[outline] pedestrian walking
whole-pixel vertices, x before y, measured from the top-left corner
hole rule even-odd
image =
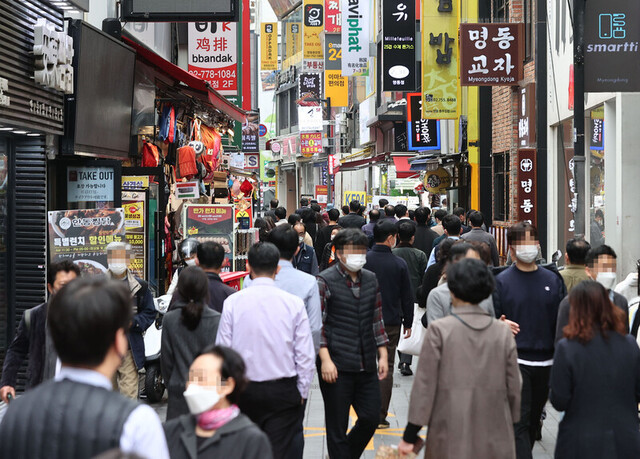
[[[127,336],[129,341],[129,349],[124,356],[122,363],[116,372],[113,380],[114,388],[118,388],[123,395],[133,399],[138,398],[139,384],[138,371],[144,367],[145,359],[145,351],[143,334],[155,320],[156,312],[152,297],[147,282],[133,275],[129,268],[132,253],[130,244],[122,242],[111,242],[106,248],[108,263],[108,276],[112,279],[120,282],[129,288],[132,299],[131,304],[133,316]]]
[[[209,346],[203,350],[190,366],[188,384],[183,396],[187,401],[190,413],[167,422],[164,427],[172,459],[213,458],[261,459],[269,459],[273,457],[268,437],[239,409],[238,402],[247,384],[245,363],[240,355],[230,348],[219,346]]]
[[[321,272],[330,267],[334,265],[337,261],[335,253],[335,246],[333,242],[335,236],[343,229],[339,226],[337,226],[332,229],[330,237],[330,241],[325,246],[322,255],[321,264],[320,262],[319,271]]]
[[[414,247],[422,251],[428,259],[429,257],[433,246],[433,242],[439,235],[431,229],[428,225],[430,210],[424,207],[421,207],[416,210],[415,214],[416,224],[417,222]]]
[[[275,221],[275,225],[278,226],[287,223],[287,212],[285,207],[280,206],[280,207],[275,208],[274,213],[276,217]]]
[[[466,241],[486,243],[490,249],[492,263],[494,267],[500,265],[500,260],[496,242],[494,237],[483,229],[484,221],[484,215],[480,212],[476,211],[469,215],[470,230],[462,233],[461,238]]]
[[[163,322],[161,353],[161,365],[162,375],[168,390],[167,420],[189,413],[183,394],[188,377],[189,367],[195,358],[203,348],[214,344],[216,337],[220,319],[220,313],[208,307],[209,287],[207,276],[200,267],[188,267],[181,273],[177,288],[180,298],[175,305],[175,309],[164,315]]]
[[[278,288],[274,280],[277,273],[280,253],[272,243],[260,242],[249,249],[247,265],[253,280],[250,286],[229,297],[225,302],[215,344],[230,347],[240,353],[247,364],[247,376],[250,382],[239,402],[240,409],[265,432],[269,438],[275,458],[290,457],[292,444],[302,425],[304,402],[307,398],[314,371],[315,352],[306,310],[301,299]]]
[[[327,213],[329,220],[328,224],[322,227],[318,232],[314,245],[315,252],[318,260],[322,260],[324,248],[331,240],[331,234],[333,229],[338,225],[338,221],[340,214],[337,209],[330,209]]]
[[[433,214],[436,225],[430,228],[440,236],[444,234],[443,220],[448,214],[446,210],[442,209],[437,209]]]
[[[40,459],[92,458],[111,449],[119,448],[124,454],[165,459],[169,457],[165,438],[159,418],[150,406],[143,405],[112,391],[111,380],[128,351],[127,335],[132,318],[130,291],[123,282],[111,281],[101,275],[74,280],[58,291],[49,304],[47,318],[52,340],[61,362],[61,369],[55,380],[44,383],[11,402],[0,426],[0,457]]]
[[[462,232],[461,234],[465,234],[469,232],[471,228],[465,224],[466,214],[466,212],[464,208],[460,207],[456,207],[451,214],[459,218],[461,222]]]
[[[367,236],[371,241],[373,238],[373,229],[375,225],[380,219],[381,215],[380,210],[374,209],[369,212],[369,223],[363,225],[361,229]]]
[[[382,299],[375,274],[365,269],[368,240],[364,233],[356,229],[347,229],[339,232],[334,241],[338,263],[319,274],[318,280],[323,316],[323,326],[318,363],[319,383],[324,402],[328,452],[331,459],[359,459],[374,433],[379,421],[381,403],[379,380],[384,380],[388,372],[387,339],[382,311]],[[348,434],[349,409],[352,405],[358,417],[355,424]]]
[[[28,378],[26,382],[26,389],[34,388],[41,383],[54,377],[56,368],[57,355],[46,326],[48,301],[24,312],[21,319],[15,336],[8,348],[4,359],[0,384],[0,399],[7,404],[9,394],[15,399],[18,371],[28,357]],[[69,260],[49,264],[47,272],[48,283],[47,288],[50,298],[66,284],[80,276],[80,270],[78,266]]]
[[[354,228],[359,230],[367,223],[363,216],[357,215],[362,205],[357,201],[354,200],[349,203],[349,213],[339,219],[338,224],[343,228]]]
[[[448,458],[511,459],[515,456],[513,424],[519,419],[520,411],[521,378],[518,367],[516,345],[509,327],[488,314],[477,306],[492,294],[494,287],[494,279],[487,266],[479,260],[465,259],[447,268],[447,283],[452,296],[453,311],[451,315],[428,325],[410,398],[408,421],[399,449],[401,457],[412,452],[422,425],[428,426],[425,458]]]
[[[319,268],[317,256],[313,247],[305,242],[306,226],[303,222],[300,221],[293,225],[293,229],[298,233],[298,245],[299,249],[294,256],[293,261],[295,268],[303,272],[314,276],[319,273]]]
[[[551,375],[550,401],[557,410],[564,412],[558,431],[554,457],[566,459],[635,458],[640,457],[640,426],[638,418],[638,404],[640,400],[640,350],[633,337],[627,334],[627,326],[623,312],[612,305],[607,289],[597,282],[585,281],[577,285],[569,294],[570,310],[569,324],[564,329],[564,338],[557,343]]]
[[[374,237],[375,245],[367,254],[364,268],[372,272],[376,275],[382,298],[382,308],[385,328],[389,341],[387,354],[389,371],[385,379],[380,382],[381,396],[381,407],[379,423],[379,428],[389,428],[387,417],[393,386],[393,373],[396,350],[401,334],[401,326],[404,325],[404,338],[410,338],[413,319],[413,297],[407,262],[391,253],[396,242],[397,228],[395,223],[384,219],[374,226]]]
[[[565,259],[566,263],[564,269],[560,271],[560,273],[564,281],[568,293],[570,293],[573,288],[581,282],[590,279],[586,272],[586,258],[587,254],[591,248],[590,244],[582,238],[579,239],[575,238],[569,240],[566,245]]]
[[[395,206],[388,204],[387,203],[384,207],[384,220],[389,220],[395,223],[397,221],[395,215]]]
[[[166,294],[172,297],[175,292],[180,274],[183,269],[188,266],[196,266],[197,248],[199,244],[198,240],[194,238],[186,238],[179,244],[179,250],[180,264],[173,274],[170,285]]]
[[[445,268],[451,247],[458,241],[451,239],[445,239],[440,246],[440,250],[438,251],[436,263],[428,267],[423,277],[421,286],[418,288],[417,293],[418,305],[422,308],[426,308],[426,303],[430,292],[440,284]]]
[[[564,283],[559,275],[535,263],[539,248],[536,228],[528,222],[520,222],[507,229],[507,240],[511,253],[515,254],[516,262],[497,276],[497,295],[494,302],[495,313],[498,318],[503,316],[519,325],[520,330],[516,337],[519,365],[522,378],[521,413],[520,421],[515,426],[517,459],[530,459],[540,423],[541,414],[548,397],[550,371],[553,360],[556,324],[559,304],[566,294]]]
[[[443,220],[444,234],[434,240],[434,246],[429,257],[428,266],[430,266],[436,263],[438,250],[441,243],[446,239],[451,239],[455,241],[459,240],[462,231],[462,227],[460,219],[454,215],[446,215]]]

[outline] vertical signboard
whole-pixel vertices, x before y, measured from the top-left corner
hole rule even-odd
[[[400,0],[384,0],[382,10],[383,33],[382,42],[382,64],[383,68],[382,83],[383,91],[416,91],[416,64],[415,41],[415,2]]]
[[[584,46],[585,56],[585,92],[640,92],[640,21],[640,2],[625,0],[590,0],[585,11]]]
[[[534,146],[536,141],[535,126],[535,82],[519,89],[519,108],[518,115],[519,119],[518,124],[518,143],[519,147],[527,147]]]
[[[126,240],[131,246],[131,259],[129,267],[133,274],[142,279],[147,279],[146,270],[147,265],[146,246],[146,223],[145,219],[146,213],[146,193],[142,191],[122,191],[122,205],[125,216],[125,224]]]
[[[517,213],[518,221],[527,221],[535,226],[537,219],[536,190],[536,149],[519,149],[517,159]]]
[[[368,0],[342,0],[341,6],[342,10],[342,42],[343,46],[342,71],[342,76],[350,76],[367,71],[369,56],[370,28],[370,8]]]
[[[324,33],[341,33],[341,25],[342,23],[340,5],[340,0],[325,0],[324,5]]]
[[[301,24],[298,22],[286,22],[285,44],[286,54],[285,58],[288,59],[296,54],[301,51],[300,30]]]
[[[423,119],[457,119],[459,110],[458,101],[458,32],[460,9],[459,2],[448,0],[425,0],[422,6],[422,61]]]
[[[324,6],[321,0],[304,0],[303,13],[303,59],[321,60],[323,57],[322,45],[320,35],[323,31],[324,15]]]
[[[262,23],[261,32],[261,70],[266,71],[278,70],[278,25],[277,21],[272,23]]]
[[[441,148],[440,141],[440,128],[439,121],[434,119],[426,119],[422,118],[422,97],[421,93],[411,93],[407,94],[408,111],[407,134],[408,143],[407,148],[410,151],[438,150]]]
[[[188,24],[188,72],[200,78],[209,82],[212,88],[224,95],[235,95],[238,91],[238,54],[237,23],[229,22],[197,22]]]
[[[247,112],[246,122],[242,126],[241,140],[243,152],[259,152],[259,136],[260,116],[260,112],[255,110]]]
[[[324,86],[325,98],[330,99],[331,107],[344,107],[348,106],[348,78],[343,76],[341,72],[342,64],[342,42],[340,34],[325,34],[325,77]]]
[[[320,73],[314,72],[309,72],[307,73],[300,73],[299,80],[299,95],[301,98],[309,93],[312,99],[321,99],[322,97],[322,77]],[[315,102],[320,102],[317,100],[315,100]]]
[[[516,85],[523,77],[524,35],[523,30],[523,24],[510,23],[476,24],[467,23],[460,26],[460,85],[465,86],[483,86]]]

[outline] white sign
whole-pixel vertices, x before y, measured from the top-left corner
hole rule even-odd
[[[114,198],[114,169],[110,167],[68,167],[67,172],[67,202],[113,202]]]
[[[72,61],[74,54],[73,39],[63,31],[57,31],[54,24],[43,18],[39,18],[34,27],[34,44],[33,51],[35,59],[35,69],[34,78],[36,83],[69,94],[74,94]]]
[[[318,59],[305,59],[302,63],[302,72],[316,72],[324,70],[324,60]]]
[[[224,95],[236,95],[238,90],[238,67],[237,23],[231,22],[197,22],[188,24],[188,70],[190,74],[209,82],[212,88]]]
[[[244,156],[244,166],[245,170],[259,170],[260,168],[260,153],[245,153]]]
[[[364,0],[342,0],[341,4],[342,22],[342,76],[350,76],[366,71],[368,65],[369,53],[370,29],[369,31],[370,13],[369,2]]]
[[[8,80],[3,78],[0,78],[0,106],[9,106],[10,104],[10,98],[3,93],[8,90]]]
[[[245,163],[245,155],[242,153],[231,153],[230,156],[230,161],[229,166],[235,168],[240,169],[244,169]]]
[[[299,132],[315,132],[323,130],[323,118],[322,107],[318,106],[313,106],[311,107],[306,106],[302,107],[298,107],[298,116]]]
[[[363,145],[371,141],[370,128],[366,126],[371,114],[370,106],[371,104],[370,97],[359,104],[359,127],[360,145]]]
[[[175,195],[177,199],[198,199],[200,196],[200,183],[198,179],[194,181],[180,182],[176,183],[176,191]]]

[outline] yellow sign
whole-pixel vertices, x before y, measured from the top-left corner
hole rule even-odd
[[[323,52],[322,43],[320,35],[324,30],[323,24],[324,18],[324,0],[304,0],[303,13],[303,59],[323,59]]]
[[[261,32],[261,70],[269,71],[278,69],[278,53],[277,49],[278,37],[278,22],[272,23],[262,23]]]
[[[344,194],[343,205],[349,205],[350,202],[354,201],[358,201],[362,206],[366,205],[366,192],[362,191],[345,191]]]
[[[122,176],[122,188],[126,190],[127,189],[132,189],[143,190],[149,188],[149,176]]]
[[[301,24],[298,22],[288,22],[286,24],[285,39],[286,49],[286,54],[285,58],[289,59],[296,55],[297,53],[301,51],[300,38],[301,37],[300,30]]]
[[[458,33],[460,18],[460,2],[442,2],[438,0],[424,0],[422,4],[422,100],[423,119],[455,119],[459,116],[458,93],[458,64],[459,56]]]
[[[451,184],[451,177],[449,173],[445,168],[439,168],[434,171],[427,172],[424,178],[424,186],[425,190],[431,193],[438,194],[444,192]]]

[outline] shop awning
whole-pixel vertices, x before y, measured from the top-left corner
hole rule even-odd
[[[351,161],[346,162],[335,168],[334,169],[334,173],[350,171],[357,170],[373,165],[386,162],[389,156],[389,153],[383,153],[376,156],[359,160]]]
[[[412,167],[409,163],[409,159],[414,156],[392,156],[393,163],[396,169],[396,176],[401,179],[410,178],[418,176],[419,172],[412,170]]]
[[[201,79],[190,74],[183,69],[166,60],[148,48],[132,39],[123,35],[122,40],[129,46],[135,49],[137,55],[162,72],[192,89],[195,90],[201,99],[232,119],[241,123],[245,122],[246,116],[246,112],[233,104],[226,98],[210,87],[209,83]]]

